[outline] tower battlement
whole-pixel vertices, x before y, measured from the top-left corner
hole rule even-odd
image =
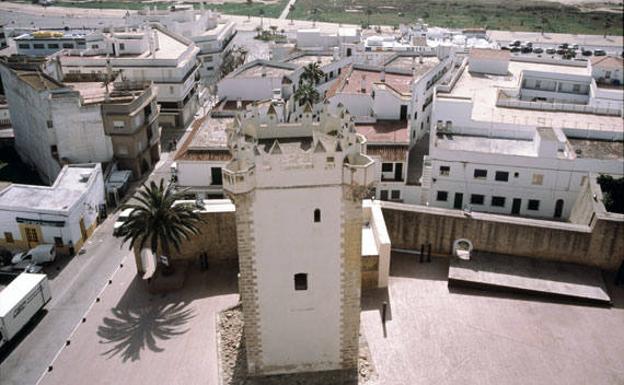
[[[232,160],[224,169],[224,189],[230,193],[234,194],[247,192],[257,187],[276,187],[318,185],[333,185],[346,184],[368,186],[375,180],[376,163],[366,155],[366,139],[356,131],[350,115],[341,107],[334,115],[325,109],[315,114],[310,110],[304,112],[299,121],[292,123],[279,122],[271,112],[261,119],[257,111],[250,111],[238,116],[228,130],[228,145],[233,156]]]

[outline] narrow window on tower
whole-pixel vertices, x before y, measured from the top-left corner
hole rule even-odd
[[[305,273],[299,273],[294,275],[294,280],[295,290],[297,291],[306,290],[308,289],[307,274]]]
[[[321,213],[320,209],[315,209],[314,212],[314,222],[316,223],[321,222]]]

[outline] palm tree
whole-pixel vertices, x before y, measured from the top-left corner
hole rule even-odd
[[[182,240],[189,240],[190,236],[200,234],[198,224],[203,221],[195,211],[193,207],[188,205],[174,205],[175,201],[181,199],[184,192],[174,192],[170,185],[165,186],[162,178],[158,185],[152,180],[149,185],[145,184],[134,198],[139,203],[123,205],[122,209],[133,209],[132,213],[120,228],[118,236],[123,238],[124,243],[130,240],[129,247],[130,251],[136,246],[141,250],[148,246],[155,255],[160,250],[168,259],[171,255],[171,245],[179,253]],[[169,275],[173,273],[173,266],[164,262],[163,275]],[[163,263],[159,258],[159,263]]]
[[[263,17],[265,13],[264,9],[261,8],[259,11],[259,15],[261,19],[261,23],[260,26],[263,27]]]
[[[367,28],[370,27],[370,17],[372,14],[372,10],[371,8],[367,8],[366,10],[367,20]]]
[[[247,3],[248,8],[251,8],[252,3],[253,5],[253,0],[246,0],[246,5]],[[248,21],[250,21],[251,13],[250,9],[248,12]]]
[[[317,15],[319,12],[318,8],[314,8],[311,10],[313,22],[313,27],[315,27],[316,19]]]
[[[313,85],[309,83],[304,83],[295,91],[294,95],[294,99],[298,102],[300,106],[309,103],[313,105],[319,101],[320,97],[319,93]]]
[[[320,68],[319,64],[316,62],[312,62],[305,66],[302,74],[300,78],[314,85],[318,84],[324,78],[325,74]]]
[[[296,9],[294,4],[290,4],[289,9],[290,22],[291,26],[294,22],[293,23],[294,13],[295,9]]]

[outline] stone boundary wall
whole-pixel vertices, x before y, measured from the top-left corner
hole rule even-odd
[[[624,216],[601,212],[595,212],[589,224],[568,223],[474,212],[466,213],[460,210],[445,209],[388,202],[381,202],[383,213],[393,248],[413,250],[420,250],[420,245],[432,243],[432,254],[448,256],[452,254],[453,241],[460,238],[468,239],[474,244],[474,250],[495,253],[530,257],[547,260],[576,263],[611,270],[617,269],[624,259]]]

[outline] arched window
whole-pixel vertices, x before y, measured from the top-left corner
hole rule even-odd
[[[294,282],[295,290],[299,291],[302,290],[307,290],[308,288],[307,275],[306,273],[299,273],[294,275]]]
[[[317,223],[321,222],[321,212],[318,208],[314,210],[314,222]]]

